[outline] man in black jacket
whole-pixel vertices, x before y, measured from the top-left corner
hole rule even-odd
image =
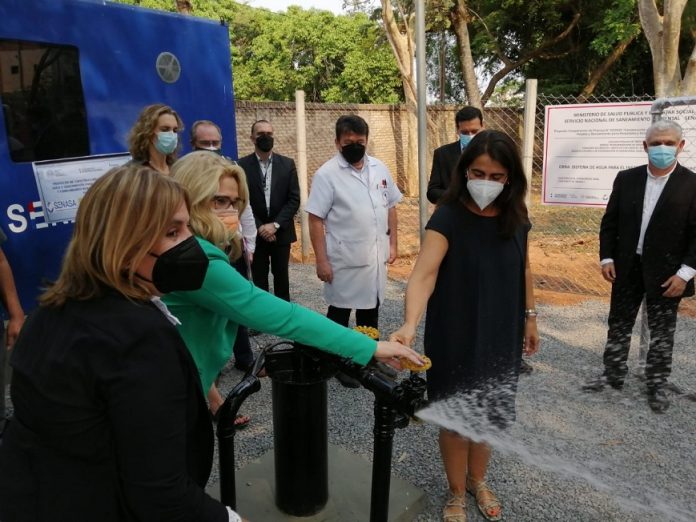
[[[681,127],[672,121],[661,120],[648,127],[643,145],[649,160],[648,164],[618,173],[600,228],[600,259],[603,277],[613,285],[608,323],[608,336],[604,354],[604,375],[583,386],[586,391],[600,391],[606,383],[617,389],[622,388],[627,369],[627,361],[631,333],[641,301],[646,298],[650,340],[645,372],[647,380],[649,405],[654,412],[663,413],[670,405],[663,388],[671,371],[672,353],[678,306],[682,297],[694,295],[693,277],[696,271],[696,174],[678,163],[677,156],[684,148]]]
[[[273,152],[274,140],[272,124],[265,120],[258,120],[252,125],[251,140],[254,145],[254,153],[240,159],[238,163],[244,170],[247,176],[251,205],[258,231],[256,249],[252,264],[252,274],[255,285],[267,291],[269,287],[268,275],[269,265],[273,275],[273,287],[275,296],[290,301],[288,268],[291,244],[297,240],[294,224],[294,217],[300,205],[300,193],[295,163],[293,159]]]
[[[477,107],[465,106],[455,114],[455,123],[457,131],[457,141],[444,145],[434,150],[431,174],[428,186],[427,197],[431,203],[436,204],[449,186],[452,173],[462,152],[476,133],[483,129],[483,114]]]

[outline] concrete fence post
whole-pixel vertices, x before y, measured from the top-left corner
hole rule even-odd
[[[301,254],[303,264],[309,260],[310,244],[308,217],[304,210],[308,197],[307,149],[306,138],[305,97],[305,92],[301,90],[297,90],[295,94],[296,114],[296,128],[297,150],[296,164],[300,191]]]

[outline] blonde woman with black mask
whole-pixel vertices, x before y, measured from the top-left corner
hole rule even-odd
[[[0,447],[0,519],[6,522],[55,520],[115,522],[138,520],[157,520],[199,522],[238,522],[240,517],[204,492],[213,459],[213,433],[196,367],[174,324],[175,320],[157,297],[169,291],[199,289],[205,278],[210,261],[188,228],[189,216],[187,195],[179,184],[147,167],[132,165],[114,169],[95,182],[80,203],[74,230],[58,279],[40,298],[40,307],[29,316],[14,347],[12,394],[14,413]]]

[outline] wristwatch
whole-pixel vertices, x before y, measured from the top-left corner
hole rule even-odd
[[[279,223],[275,222],[272,223],[275,228],[276,232],[280,227]]]

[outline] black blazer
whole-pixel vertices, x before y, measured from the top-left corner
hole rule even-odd
[[[195,364],[174,326],[150,302],[133,302],[114,292],[104,297],[81,302],[70,302],[59,308],[39,308],[26,320],[10,360],[13,368],[12,397],[15,410],[0,447],[0,520],[4,522],[185,521],[227,522],[226,508],[203,492],[212,465],[213,445],[212,427]]]
[[[461,155],[461,146],[459,141],[436,148],[434,152],[431,172],[431,176],[428,184],[427,197],[431,203],[436,204],[450,185],[452,174]]]
[[[646,294],[660,295],[665,291],[660,285],[677,272],[682,263],[696,269],[696,174],[681,165],[677,165],[667,182],[656,204],[645,234],[641,258]],[[647,166],[642,166],[619,172],[614,182],[613,189],[600,227],[600,259],[614,258],[617,277],[616,283],[621,283],[633,264],[639,238],[647,176]],[[687,285],[684,296],[694,295],[694,283],[693,278]]]
[[[273,152],[272,157],[272,164],[270,204],[270,210],[266,206],[261,169],[255,152],[240,159],[238,163],[245,171],[249,188],[250,202],[255,218],[257,228],[265,223],[277,222],[280,226],[276,233],[276,245],[289,245],[297,240],[294,223],[294,217],[300,206],[300,193],[296,167],[293,159]],[[259,236],[257,240],[263,239]]]

